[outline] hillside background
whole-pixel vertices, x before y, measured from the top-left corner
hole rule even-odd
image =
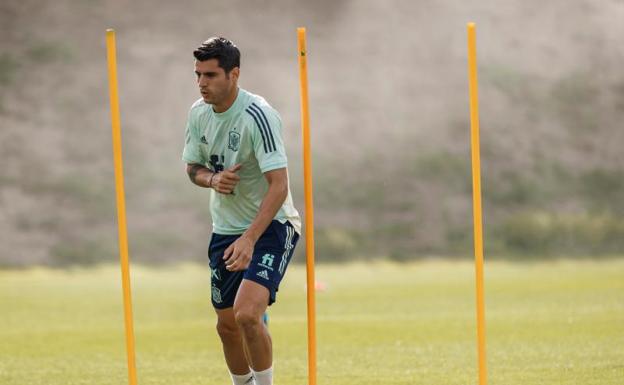
[[[471,256],[472,218],[465,24],[469,21],[477,22],[486,256],[523,258],[607,256],[624,255],[624,0],[400,1],[198,1],[2,0],[0,10],[0,266],[89,264],[117,260],[117,237],[104,32],[109,26],[117,30],[118,57],[130,251],[134,262],[204,261],[210,228],[207,192],[190,184],[180,161],[187,110],[198,96],[193,73],[192,49],[213,34],[233,39],[242,51],[241,86],[266,98],[282,115],[289,154],[291,185],[297,206],[303,213],[303,202],[296,27],[307,26],[315,189],[317,260],[325,261],[367,258],[409,259],[436,256]],[[295,258],[303,260],[303,246]]]

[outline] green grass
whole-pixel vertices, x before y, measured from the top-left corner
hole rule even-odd
[[[318,266],[317,278],[327,283],[327,290],[318,294],[318,385],[421,384],[476,384],[476,351],[473,265],[469,262],[427,261],[408,264],[380,263]],[[624,380],[624,259],[599,261],[569,261],[524,263],[492,262],[486,265],[486,287],[489,384],[509,385],[598,384],[622,384]],[[127,380],[119,267],[113,266],[64,271],[41,269],[0,272],[0,384],[22,385],[127,384]],[[214,328],[215,318],[209,299],[209,273],[204,267],[184,265],[166,268],[132,267],[138,377],[140,384],[229,385],[229,381]],[[276,385],[300,385],[307,384],[305,290],[305,270],[300,266],[292,266],[270,314],[270,327],[275,343]]]

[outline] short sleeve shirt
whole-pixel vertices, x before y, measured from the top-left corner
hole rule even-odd
[[[216,173],[240,163],[243,167],[237,172],[241,179],[235,188],[233,194],[225,195],[211,190],[210,208],[214,233],[227,235],[243,233],[250,226],[257,214],[268,189],[268,183],[263,174],[269,171],[288,167],[280,115],[263,98],[239,88],[236,100],[228,110],[222,113],[214,112],[213,107],[200,99],[193,104],[189,112],[186,129],[186,138],[182,158],[187,164],[199,164],[207,167]],[[289,221],[295,228],[297,232],[301,233],[301,223],[299,215],[294,206],[289,188],[287,198],[274,219],[284,222]]]

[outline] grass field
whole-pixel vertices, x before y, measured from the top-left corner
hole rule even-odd
[[[473,265],[469,262],[427,261],[404,265],[385,263],[318,266],[317,278],[327,284],[327,290],[318,293],[319,385],[419,384],[476,384],[476,351]],[[603,261],[568,261],[529,263],[492,262],[486,264],[486,287],[489,383],[501,385],[624,384],[624,259]],[[119,268],[115,265],[89,269],[0,271],[0,384],[22,385],[127,384]],[[215,318],[209,302],[209,271],[191,264],[165,268],[132,267],[138,373],[138,384],[227,385],[229,381],[214,328]],[[270,314],[270,324],[275,346],[276,385],[302,385],[307,383],[304,268],[292,266]]]

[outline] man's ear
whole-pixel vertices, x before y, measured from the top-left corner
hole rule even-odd
[[[238,67],[234,67],[230,72],[230,76],[234,77],[234,80],[238,80],[240,73],[240,68]]]

